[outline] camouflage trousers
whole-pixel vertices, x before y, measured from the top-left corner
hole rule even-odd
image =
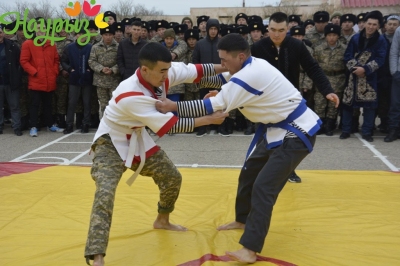
[[[184,96],[184,101],[188,101],[199,100],[200,98],[200,93],[199,91],[195,92],[190,91],[186,90]]]
[[[113,211],[116,189],[123,173],[127,169],[113,144],[109,135],[104,135],[97,139],[92,146],[94,153],[93,164],[91,170],[92,179],[96,182],[96,191],[90,221],[88,236],[85,251],[85,258],[93,259],[93,255],[98,254],[106,254],[108,243]],[[158,205],[158,213],[170,213],[174,210],[174,206],[179,194],[182,180],[181,174],[163,150],[161,149],[147,159],[140,174],[143,176],[150,176],[159,187],[160,195],[160,199]],[[139,162],[130,167],[134,171],[139,167]]]
[[[22,83],[20,87],[19,95],[20,101],[21,117],[27,116],[29,112],[29,109],[30,97],[28,89],[28,77],[27,75],[23,75],[22,78]]]
[[[338,112],[338,108],[335,108],[335,103],[326,99],[317,89],[314,95],[314,111],[320,118],[324,118],[337,119]],[[335,94],[339,97],[340,102],[342,101],[344,89],[345,87],[345,75],[339,75],[335,76],[327,76],[331,84]]]
[[[103,114],[105,109],[108,104],[108,103],[112,97],[112,92],[117,88],[115,87],[109,88],[97,87],[97,93],[100,104],[101,112]]]
[[[58,114],[66,115],[67,114],[68,96],[68,79],[64,78],[63,76],[59,75],[57,78],[57,87],[55,91],[54,97],[52,99],[52,113],[53,115]]]

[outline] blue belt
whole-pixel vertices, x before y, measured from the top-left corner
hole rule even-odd
[[[280,122],[276,123],[262,124],[261,122],[249,147],[246,157],[245,163],[243,167],[245,170],[246,166],[246,162],[250,154],[256,145],[258,140],[263,132],[264,132],[265,128],[276,127],[280,128],[285,129],[292,132],[298,136],[304,143],[308,149],[311,154],[313,147],[310,141],[304,133],[300,130],[289,124],[292,122],[303,114],[307,109],[306,101],[303,98],[301,102],[298,106],[286,119]],[[267,145],[267,148],[272,148],[278,145],[273,146]]]

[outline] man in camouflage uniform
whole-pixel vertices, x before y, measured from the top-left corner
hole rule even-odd
[[[250,37],[248,41],[250,47],[256,42],[260,40],[263,36],[264,25],[262,23],[258,22],[250,22],[249,26],[248,27],[250,33]]]
[[[357,17],[353,14],[345,14],[341,16],[340,20],[340,24],[341,28],[342,28],[340,38],[339,36],[339,41],[345,45],[347,47],[348,42],[349,42],[353,35],[357,34],[356,33],[353,28],[356,22]]]
[[[21,118],[21,130],[27,130],[29,127],[29,100],[30,98],[28,88],[28,73],[24,71],[23,72],[22,77],[21,75],[22,80],[19,93],[20,102]],[[15,36],[10,39],[12,41],[18,45],[19,49],[21,49],[23,43],[27,40],[24,35],[23,28],[24,27],[20,25],[17,31]]]
[[[90,55],[89,60],[89,64],[90,68],[94,71],[93,84],[95,86],[97,86],[97,92],[100,103],[101,111],[102,115],[109,101],[112,97],[112,93],[118,85],[121,79],[119,73],[117,62],[117,57],[118,43],[114,40],[114,36],[115,32],[112,26],[100,30],[103,40],[99,43],[93,46]]]
[[[115,33],[114,38],[118,44],[119,43],[124,39],[124,30],[125,30],[122,24],[120,23],[122,22],[117,22],[112,25],[113,26],[114,26]]]
[[[121,24],[124,29],[124,39],[126,38],[130,38],[131,32],[132,25],[131,27],[131,25],[133,21],[131,20],[133,19],[127,18],[123,18],[125,19],[121,20]]]
[[[149,41],[149,30],[150,24],[147,22],[143,21],[142,24],[142,26],[141,39],[147,42]]]
[[[346,47],[342,42],[338,41],[340,35],[341,29],[339,25],[328,24],[325,28],[326,42],[316,47],[314,55],[316,60],[329,80],[335,93],[341,99],[342,98],[346,79],[345,65],[343,60]],[[323,125],[326,135],[331,136],[333,135],[333,130],[335,129],[338,112],[337,108],[325,99],[325,98],[318,90],[315,94],[315,111],[324,123]]]
[[[315,25],[311,30],[309,30],[305,36],[305,39],[310,40],[312,44],[312,48],[316,47],[324,42],[325,42],[324,29],[327,24],[328,24],[329,18],[329,13],[325,11],[317,11],[313,16],[313,18]]]
[[[69,73],[62,68],[60,59],[60,71],[57,80],[57,88],[55,92],[55,97],[53,97],[53,115],[57,113],[58,125],[61,129],[66,127],[65,117],[67,113],[68,88],[68,79]],[[69,44],[74,42],[74,40],[65,30],[65,24],[63,24],[63,28],[58,33],[59,37],[66,37],[63,40],[55,42],[59,56],[61,58],[65,47]]]

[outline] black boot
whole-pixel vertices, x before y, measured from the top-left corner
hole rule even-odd
[[[98,113],[96,114],[92,114],[91,117],[91,121],[90,128],[94,128],[97,129],[98,127],[100,122],[99,118],[99,114]]]
[[[328,136],[333,136],[333,132],[336,127],[336,119],[328,118],[326,120],[326,124],[325,128],[326,132],[325,134]]]
[[[325,118],[321,118],[322,124],[316,134],[318,135],[325,134],[326,132],[326,123],[327,119]]]
[[[202,137],[206,135],[207,135],[207,126],[202,126],[198,128],[198,133],[197,131],[196,137]]]
[[[58,127],[61,128],[66,128],[66,126],[65,115],[61,114],[56,115],[58,116]]]
[[[227,130],[227,120],[230,118],[225,118],[224,122],[218,127],[218,131],[219,135],[227,137],[230,136],[230,135]]]
[[[354,117],[353,115],[352,120],[352,127],[351,131],[352,129],[351,133],[355,133],[359,132],[359,117]]]
[[[254,126],[252,122],[248,120],[246,120],[246,128],[244,132],[244,135],[250,135],[254,133]]]
[[[384,138],[384,142],[393,142],[393,141],[398,139],[399,131],[400,130],[394,129],[390,129],[388,135]]]
[[[383,133],[389,133],[388,118],[389,117],[383,117],[385,118],[381,118],[381,123],[378,127],[380,132]]]
[[[73,132],[73,125],[72,124],[68,124],[67,126],[66,124],[66,127],[63,132],[65,134],[69,134]]]
[[[229,134],[233,134],[234,122],[234,120],[230,118],[227,118],[227,131]]]
[[[89,133],[89,129],[90,125],[88,124],[83,124],[82,126],[81,133]]]
[[[81,113],[76,113],[76,127],[77,129],[81,129],[82,128],[83,118],[83,114]]]

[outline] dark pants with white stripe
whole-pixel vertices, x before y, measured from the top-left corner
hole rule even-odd
[[[242,169],[239,178],[238,190],[236,200],[236,221],[245,224],[245,230],[240,240],[240,244],[249,249],[256,252],[261,252],[270,225],[273,207],[277,199],[279,194],[287,182],[289,176],[300,163],[309,153],[307,148],[301,139],[297,138],[286,138],[281,146],[271,149],[266,148],[267,143],[265,139],[258,143],[254,151],[249,157],[246,163],[246,169]],[[314,147],[316,137],[307,136]]]

